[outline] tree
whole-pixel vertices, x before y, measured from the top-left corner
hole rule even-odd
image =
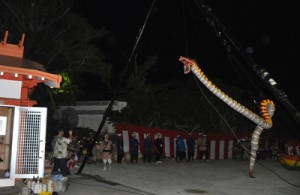
[[[111,64],[104,61],[106,57],[95,43],[109,33],[103,28],[99,30],[93,28],[87,21],[87,20],[72,12],[73,0],[53,0],[49,1],[23,0],[0,0],[0,24],[2,31],[8,30],[10,42],[17,42],[20,38],[21,33],[25,33],[24,53],[24,57],[31,60],[44,64],[48,72],[59,74],[60,73],[67,73],[76,85],[76,77],[82,72],[86,72],[97,75],[101,78],[104,83],[109,86],[112,75],[111,70]]]
[[[77,14],[72,12],[73,0],[45,0],[41,1],[33,0],[0,0],[0,21],[1,35],[7,30],[9,31],[8,42],[13,43],[17,43],[20,39],[22,33],[25,33],[24,49],[24,58],[41,63],[42,63],[48,72],[56,74],[61,74],[64,80],[61,84],[63,92],[54,94],[53,90],[42,84],[35,87],[34,93],[31,98],[37,100],[37,106],[43,106],[48,107],[48,129],[54,129],[55,125],[60,124],[59,117],[57,110],[58,103],[69,104],[73,104],[76,100],[77,96],[81,94],[81,90],[78,86],[85,87],[84,80],[78,80],[77,77],[83,72],[99,77],[105,85],[110,86],[112,74],[112,65],[106,62],[106,57],[98,47],[97,42],[110,33],[104,28],[100,29],[96,29],[91,26],[88,21]]]
[[[149,106],[146,107],[148,108],[152,106],[155,106],[155,102],[152,102],[151,98],[163,88],[159,86],[154,87],[150,84],[147,83],[147,78],[149,70],[157,61],[157,56],[151,56],[147,57],[142,65],[139,65],[138,59],[136,55],[136,57],[133,66],[133,71],[128,77],[126,81],[126,85],[124,89],[120,91],[118,99],[128,102],[128,105],[122,113],[122,116],[117,113],[113,112],[114,117],[124,121],[126,120],[136,124],[148,124],[150,127],[153,121],[149,116],[149,110],[144,109],[145,104]],[[133,114],[132,112],[138,112],[139,114],[138,116]]]
[[[182,83],[175,81],[171,81],[167,83],[149,84],[147,80],[148,73],[151,68],[156,62],[152,57],[148,57],[144,63],[140,63],[135,59],[134,70],[127,80],[125,89],[122,91],[122,95],[117,99],[128,102],[126,107],[120,111],[111,111],[109,119],[113,124],[124,123],[144,126],[187,131],[210,132],[228,132],[228,127],[224,120],[234,128],[239,131],[248,132],[255,128],[248,119],[236,112],[216,97],[209,91],[205,88],[199,90],[200,86],[195,83],[192,77],[187,77],[186,81]],[[227,92],[237,99],[241,99],[244,92],[236,88],[232,89],[218,81],[218,85],[226,89]]]

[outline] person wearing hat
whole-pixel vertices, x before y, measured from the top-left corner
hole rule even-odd
[[[117,139],[116,143],[117,149],[117,163],[121,163],[124,156],[123,140],[122,136],[123,135],[119,133]]]
[[[140,145],[138,139],[137,139],[135,134],[133,132],[131,142],[130,141],[131,146],[131,163],[134,163],[134,160],[136,164],[138,161],[139,145]]]
[[[53,150],[54,164],[52,172],[52,174],[55,174],[60,173],[58,172],[60,169],[60,172],[65,178],[68,174],[67,173],[67,151],[68,143],[69,145],[72,141],[72,130],[69,131],[69,138],[64,137],[64,130],[65,129],[61,128],[59,129],[58,130],[58,135],[55,136],[53,143]]]
[[[151,163],[152,153],[152,140],[150,138],[150,133],[148,133],[147,132],[146,137],[144,140],[144,152],[143,161],[145,164],[146,160],[150,163]]]

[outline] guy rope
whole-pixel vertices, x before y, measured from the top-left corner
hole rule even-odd
[[[272,127],[272,117],[275,111],[275,106],[272,100],[266,99],[261,101],[260,105],[260,109],[262,117],[256,114],[227,95],[217,87],[210,81],[199,67],[196,62],[190,59],[181,56],[179,59],[184,65],[184,74],[188,74],[191,70],[197,78],[202,82],[205,87],[225,103],[233,109],[249,119],[257,125],[252,135],[251,142],[251,151],[249,169],[249,177],[253,178],[253,171],[255,163],[257,151],[259,146],[259,139],[260,135],[264,129],[268,129]]]

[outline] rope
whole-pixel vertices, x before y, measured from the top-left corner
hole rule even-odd
[[[96,141],[99,136],[104,125],[106,121],[114,103],[116,97],[122,84],[125,79],[126,74],[128,71],[129,65],[130,65],[136,50],[139,42],[143,33],[153,8],[156,1],[157,0],[153,0],[153,1],[147,14],[146,18],[138,36],[134,45],[130,56],[126,66],[120,80],[116,89],[112,97],[108,106],[103,115],[102,121],[101,122],[95,135],[94,136],[92,144],[91,144],[89,149],[90,149],[91,151],[94,146]],[[79,169],[78,170],[77,174],[80,174],[85,165],[88,160],[88,157],[86,156],[83,161]]]
[[[186,22],[185,11],[184,0],[181,1],[182,5],[182,11],[183,9],[182,13],[183,17],[183,22],[184,36],[185,44],[186,56],[189,56],[188,43],[187,37]]]

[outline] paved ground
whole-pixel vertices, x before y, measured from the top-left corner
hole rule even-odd
[[[279,162],[270,160],[260,161],[256,161],[256,165],[254,171],[255,178],[249,178],[247,174],[249,161],[238,162],[231,160],[213,160],[209,162],[204,162],[196,161],[188,163],[177,163],[173,160],[167,160],[160,164],[152,163],[154,164],[144,163],[132,164],[128,163],[120,164],[113,164],[111,171],[102,171],[102,164],[86,164],[80,175],[73,174],[69,179],[69,184],[67,192],[60,192],[59,195],[77,195],[75,194],[85,195],[107,194],[114,195],[127,195],[131,194],[144,195],[172,195],[176,194],[187,195],[197,194],[216,195],[250,195],[254,194],[265,195],[300,195],[300,171],[288,170],[281,166]]]
[[[101,194],[118,195],[194,195],[200,194],[209,195],[251,195],[255,194],[264,195],[300,195],[300,171],[292,170],[288,170],[281,166],[280,162],[269,160],[261,161],[257,161],[254,170],[254,174],[256,178],[249,178],[247,174],[249,161],[238,162],[231,160],[213,160],[209,162],[203,162],[197,161],[186,163],[177,163],[173,160],[169,159],[160,164],[152,163],[154,164],[144,163],[132,164],[128,163],[118,164],[113,164],[111,171],[102,171],[103,166],[101,163],[97,164],[86,164],[80,175],[76,175],[78,169],[72,170],[73,174],[69,178],[69,185],[67,191],[57,193],[60,195],[97,195]],[[0,194],[10,195],[21,194],[21,189],[24,185],[20,180],[14,187],[0,188]]]

